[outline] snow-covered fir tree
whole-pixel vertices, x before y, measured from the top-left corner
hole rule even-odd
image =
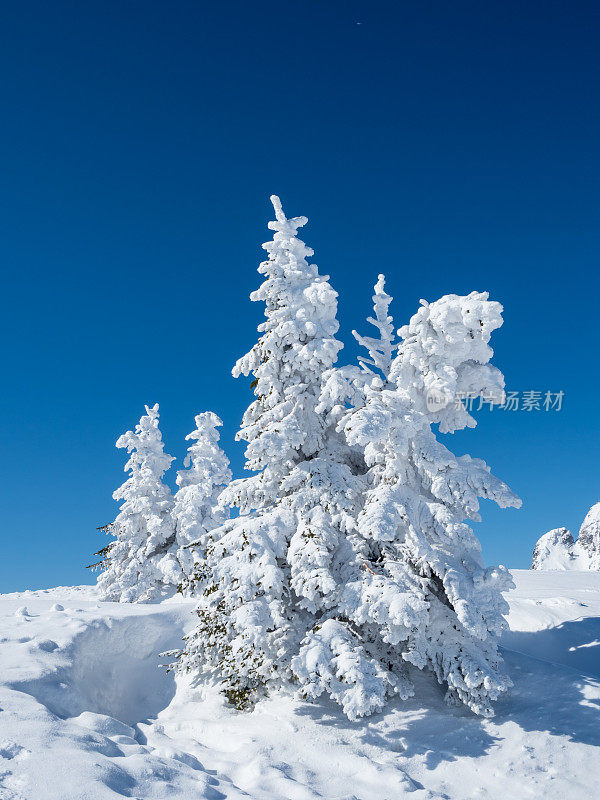
[[[159,405],[151,407],[146,406],[146,415],[142,416],[134,432],[128,431],[117,440],[116,446],[127,450],[129,457],[124,469],[129,473],[128,479],[113,495],[114,499],[123,501],[118,516],[108,529],[116,538],[104,551],[98,583],[99,595],[106,600],[128,602],[143,602],[160,598],[176,589],[161,568],[161,562],[169,553],[175,542],[175,525],[172,515],[173,499],[169,488],[162,480],[173,459],[165,453],[159,426]]]
[[[204,412],[195,417],[196,429],[185,438],[192,441],[184,461],[185,469],[178,471],[176,482],[179,488],[175,495],[172,513],[176,528],[176,538],[170,552],[160,561],[160,569],[169,583],[179,585],[183,593],[189,593],[191,587],[188,581],[199,559],[203,561],[203,551],[208,533],[219,526],[230,517],[229,508],[219,503],[219,495],[232,478],[228,459],[219,445],[219,433],[217,429],[222,425],[221,419],[213,412]],[[195,548],[189,547],[194,542]]]
[[[246,411],[238,437],[246,441],[247,468],[257,474],[231,483],[222,497],[240,508],[240,515],[209,535],[206,550],[206,567],[210,580],[199,608],[199,626],[188,639],[179,667],[220,679],[229,698],[241,708],[267,689],[294,680],[292,662],[304,637],[335,604],[345,563],[351,552],[346,541],[355,527],[355,512],[364,491],[364,481],[352,459],[352,451],[327,419],[327,413],[318,411],[322,375],[333,366],[342,345],[337,339],[337,296],[327,280],[309,260],[314,252],[297,237],[297,230],[307,222],[305,217],[286,219],[278,197],[272,197],[277,219],[268,226],[275,231],[273,240],[264,245],[270,257],[258,267],[266,280],[250,298],[266,303],[266,321],[258,327],[262,335],[252,350],[235,365],[234,376],[253,374],[256,399]]]
[[[467,521],[479,521],[479,498],[493,499],[500,507],[520,506],[520,500],[478,459],[455,455],[435,437],[434,424],[444,434],[477,424],[460,398],[480,397],[490,403],[502,402],[504,377],[488,363],[493,353],[489,345],[490,334],[502,324],[500,304],[489,301],[487,293],[472,293],[464,298],[450,294],[431,304],[425,303],[400,334],[403,339],[390,371],[390,386],[379,391],[367,391],[367,404],[346,419],[345,428],[350,442],[364,446],[368,464],[370,488],[358,521],[367,556],[358,555],[348,570],[345,586],[337,604],[337,619],[330,620],[326,637],[320,629],[304,642],[306,668],[301,678],[310,682],[315,669],[326,685],[347,678],[327,666],[340,647],[362,653],[368,664],[348,690],[359,713],[380,708],[387,693],[406,697],[413,691],[407,666],[429,669],[446,688],[448,702],[461,701],[479,714],[491,715],[491,702],[511,685],[502,673],[496,638],[503,628],[507,605],[500,592],[511,586],[511,577],[505,567],[484,568],[479,543]]]

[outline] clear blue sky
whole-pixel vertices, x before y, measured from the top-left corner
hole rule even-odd
[[[363,330],[376,273],[385,271],[398,325],[408,320],[421,299],[485,289],[505,305],[505,326],[494,338],[497,362],[512,389],[565,391],[561,413],[481,412],[479,429],[452,437],[455,450],[484,458],[523,498],[523,510],[499,512],[486,503],[478,530],[487,561],[526,568],[537,536],[561,524],[577,530],[589,506],[600,498],[598,323],[599,267],[600,5],[590,2],[388,2],[348,0],[198,2],[28,2],[3,7],[1,40],[0,219],[2,361],[2,548],[0,592],[92,581],[83,566],[105,541],[94,529],[115,517],[111,492],[123,481],[123,453],[113,447],[118,434],[135,424],[146,403],[159,402],[166,449],[181,461],[195,412],[211,408],[224,418],[223,442],[239,475],[244,450],[232,440],[251,396],[248,380],[230,378],[232,363],[252,345],[264,309],[250,301],[270,217],[269,194],[279,193],[289,214],[309,216],[304,238],[316,251],[315,260],[340,294],[342,362],[355,358],[350,329]]]

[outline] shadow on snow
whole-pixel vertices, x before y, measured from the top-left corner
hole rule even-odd
[[[573,742],[600,746],[600,618],[586,618],[531,633],[507,632],[503,640],[505,667],[515,685],[508,695],[495,703],[496,716],[491,720],[480,719],[465,708],[449,708],[443,701],[444,691],[430,674],[419,672],[413,674],[415,697],[407,701],[392,701],[385,712],[356,722],[349,721],[334,702],[324,699],[314,705],[304,704],[296,711],[299,715],[308,716],[320,724],[331,725],[354,734],[362,743],[394,751],[404,757],[423,756],[427,767],[433,769],[441,763],[464,758],[476,758],[486,754],[505,737],[500,727],[512,722],[526,732],[537,732],[564,737]]]

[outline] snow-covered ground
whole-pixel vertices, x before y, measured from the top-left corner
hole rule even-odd
[[[506,663],[516,687],[498,706],[494,720],[481,720],[466,710],[447,708],[437,687],[425,675],[417,680],[418,699],[392,704],[387,712],[356,723],[349,722],[332,703],[309,705],[283,695],[262,703],[253,713],[239,713],[225,706],[220,695],[195,689],[159,668],[159,652],[178,646],[183,633],[193,622],[193,602],[179,599],[146,606],[98,602],[92,587],[60,588],[0,596],[0,800],[101,800],[112,798],[221,800],[243,798],[262,800],[360,800],[437,799],[585,800],[597,797],[600,773],[600,573],[513,571],[518,588],[509,593],[511,630],[503,640]]]

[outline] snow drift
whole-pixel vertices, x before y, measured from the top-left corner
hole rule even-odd
[[[595,797],[600,766],[600,573],[512,571],[517,588],[508,592],[510,632],[503,634],[503,655],[515,688],[499,702],[494,720],[480,719],[464,708],[447,708],[442,690],[417,671],[414,678],[419,684],[416,699],[392,701],[385,711],[361,722],[349,722],[333,701],[321,697],[316,703],[297,702],[285,691],[259,703],[252,713],[236,712],[211,687],[194,687],[159,668],[161,649],[176,646],[193,621],[194,601],[178,599],[142,605],[100,602],[94,587],[64,588],[0,596],[0,799],[5,800],[115,800],[118,796],[150,800],[374,800],[502,800],[506,797],[576,800]]]

